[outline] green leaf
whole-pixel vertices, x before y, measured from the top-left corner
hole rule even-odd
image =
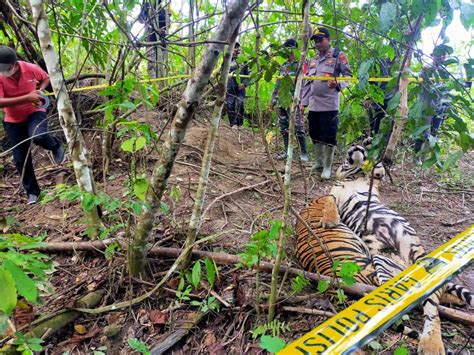
[[[9,260],[5,260],[3,264],[5,269],[12,275],[14,280],[15,280],[16,288],[19,294],[23,296],[27,300],[31,302],[36,302],[37,296],[37,290],[36,286],[34,282],[24,271],[17,267],[14,263]]]
[[[281,107],[286,109],[289,108],[292,102],[293,96],[292,97],[293,89],[293,81],[289,75],[285,75],[281,80],[280,82],[280,86],[278,92],[278,98],[279,104]]]
[[[280,220],[276,220],[272,222],[272,225],[268,235],[269,238],[273,240],[277,238],[281,229],[281,222]]]
[[[191,279],[194,287],[196,289],[198,289],[202,274],[201,269],[201,265],[200,261],[197,261],[194,265],[192,271]]]
[[[0,291],[0,311],[4,312],[6,315],[10,315],[16,305],[17,301],[17,293],[14,280],[11,274],[3,268],[0,268],[0,286],[1,284]]]
[[[451,167],[455,165],[457,161],[461,158],[462,154],[462,152],[459,152],[459,151],[455,153],[449,155],[448,159],[444,162],[442,169],[443,173],[444,172],[448,171]]]
[[[0,336],[3,336],[5,333],[6,329],[7,329],[9,324],[8,323],[9,317],[4,313],[0,311]]]
[[[260,339],[260,347],[263,349],[269,351],[267,352],[275,353],[281,350],[286,346],[286,342],[285,341],[278,337],[270,336],[263,335]]]
[[[89,193],[85,193],[82,198],[82,200],[81,204],[84,210],[89,211],[91,211],[94,207],[98,205],[98,198],[94,195]]]
[[[468,30],[474,26],[474,4],[471,2],[463,2],[461,3],[460,12],[460,18],[461,22],[467,31]]]
[[[389,100],[387,107],[387,111],[390,111],[394,109],[398,108],[398,107],[400,103],[401,94],[402,93],[398,92]]]
[[[400,345],[402,346],[397,347],[394,352],[394,355],[408,355],[409,353],[407,349],[404,345]]]
[[[182,192],[179,186],[173,186],[170,192],[170,197],[174,202],[178,202],[181,198],[182,196]]]
[[[397,8],[395,4],[388,2],[384,2],[381,7],[380,12],[381,32],[385,33],[390,29],[394,22],[397,15]]]
[[[170,210],[170,206],[167,204],[163,202],[161,202],[160,207],[160,212],[163,214],[168,214]]]
[[[207,258],[204,260],[205,266],[207,279],[211,287],[212,288],[214,284],[216,275],[216,266],[213,260],[209,258]]]
[[[372,66],[374,62],[374,60],[372,59],[368,59],[361,63],[359,67],[357,76],[358,80],[358,88],[361,90],[365,88],[367,84],[369,77],[368,71],[369,71]]]
[[[371,349],[377,352],[380,351],[384,350],[383,349],[382,345],[378,342],[374,340],[375,341],[371,341],[368,345]]]
[[[148,355],[150,354],[150,352],[145,344],[135,338],[131,338],[127,340],[128,345],[133,349],[141,353],[141,354]]]
[[[135,144],[135,151],[138,151],[144,148],[147,142],[145,137],[141,136],[137,138]]]
[[[142,178],[136,178],[133,184],[133,191],[136,197],[143,201],[145,200],[145,196],[148,188],[148,183],[146,179]]]
[[[320,280],[319,282],[318,280],[317,288],[319,292],[323,293],[328,289],[330,282],[326,280]]]

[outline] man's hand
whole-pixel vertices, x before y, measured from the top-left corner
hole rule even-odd
[[[338,84],[337,83],[336,81],[332,80],[327,82],[329,88],[334,89],[336,88]]]
[[[238,87],[240,91],[241,90],[245,89],[245,85],[244,84],[240,84]]]
[[[42,98],[41,100],[42,91],[40,90],[36,90],[31,92],[26,96],[26,100],[36,106],[42,104]]]
[[[301,105],[299,107],[301,115],[303,115],[305,110],[305,106]]]
[[[269,105],[269,111],[272,112],[274,111],[274,107],[272,103]]]

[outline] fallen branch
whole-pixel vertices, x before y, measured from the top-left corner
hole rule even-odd
[[[201,216],[201,220],[204,220],[204,218],[207,213],[213,204],[218,201],[224,198],[237,193],[247,190],[252,189],[261,185],[267,184],[268,183],[272,181],[270,180],[265,180],[265,181],[254,184],[255,185],[246,186],[222,195],[216,198],[208,205],[204,211]]]
[[[76,242],[63,242],[49,243],[38,247],[36,250],[53,253],[69,251],[93,251],[95,252],[105,250],[106,246],[116,241],[109,239],[110,240],[98,241]],[[192,259],[199,259],[210,258],[219,264],[228,265],[234,265],[242,262],[241,257],[225,253],[208,252],[195,250],[192,253]],[[445,319],[469,325],[474,325],[474,315],[468,313],[463,311],[446,307],[439,305],[439,312]],[[308,272],[300,269],[282,265],[280,271],[283,274],[287,272],[292,276],[302,275],[309,280],[317,282],[321,280],[333,281],[333,278]],[[342,287],[345,292],[353,297],[360,298],[372,291],[377,287],[360,283],[353,284],[355,285]],[[149,255],[165,257],[176,259],[181,255],[182,250],[178,248],[160,247],[154,247],[149,250]],[[269,262],[260,262],[259,270],[266,272],[271,272],[273,264]],[[119,304],[119,306],[130,306],[139,302],[126,301]],[[109,305],[104,311],[116,309],[117,305]],[[121,242],[122,247],[126,249],[126,244]],[[146,294],[147,298],[154,290]],[[89,310],[89,313],[96,313]]]
[[[205,312],[199,312],[192,320],[188,321],[181,327],[170,334],[160,343],[151,350],[151,355],[159,355],[163,354],[172,347],[191,331],[195,327],[200,323],[209,312],[209,311]]]
[[[52,315],[47,315],[36,320],[35,323],[39,323],[36,327],[24,334],[26,338],[33,338],[33,337],[45,339],[49,337],[67,325],[71,323],[81,316],[82,312],[75,310],[66,310]],[[77,302],[79,307],[84,308],[93,308],[101,301],[105,292],[103,290],[100,290],[89,293]],[[0,348],[0,354],[10,354],[18,353],[10,345]]]

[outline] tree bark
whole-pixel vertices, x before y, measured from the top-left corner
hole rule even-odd
[[[409,69],[413,53],[413,46],[419,34],[423,17],[422,13],[417,19],[412,32],[411,39],[407,45],[407,50],[401,70],[401,75],[399,81],[399,91],[401,94],[399,108],[395,118],[395,123],[388,142],[382,159],[388,166],[393,164],[396,147],[399,141],[408,118],[408,97]]]
[[[227,91],[227,85],[230,66],[232,55],[240,26],[237,26],[229,41],[230,42],[221,67],[221,77],[216,89],[217,93],[207,138],[206,146],[204,151],[198,187],[196,192],[195,201],[191,218],[190,217],[189,227],[185,243],[184,248],[194,244],[201,221],[205,195],[206,193],[215,142],[217,135]],[[180,268],[187,268],[191,259],[191,253],[189,252],[185,257]],[[191,0],[190,5],[193,4]]]
[[[186,131],[187,126],[194,114],[195,109],[223,49],[225,45],[217,42],[227,42],[230,36],[242,20],[247,4],[247,0],[235,0],[229,5],[212,39],[218,43],[211,43],[206,46],[200,63],[189,82],[181,100],[177,105],[177,108],[170,131],[163,146],[160,158],[154,168],[145,199],[145,204],[139,217],[134,233],[134,238],[129,249],[129,271],[132,276],[145,275],[146,247],[150,233],[153,227],[155,216],[160,204],[162,196],[167,186],[167,182]]]
[[[291,180],[291,168],[293,153],[293,149],[295,142],[294,132],[295,126],[295,111],[299,110],[300,102],[300,95],[302,83],[302,70],[308,48],[308,44],[310,33],[309,16],[310,8],[310,4],[309,0],[303,0],[303,19],[302,28],[303,44],[297,70],[295,89],[290,113],[289,132],[288,131],[289,138],[283,188],[284,198],[283,222],[281,228],[278,243],[278,250],[277,255],[272,273],[271,286],[269,301],[268,321],[272,321],[274,317],[277,294],[278,278],[280,265],[283,257],[284,246],[286,242],[287,227],[289,224],[289,213],[291,206],[291,190],[290,186]]]
[[[191,43],[195,42],[195,35],[194,12],[194,1],[196,0],[189,0],[188,4],[189,6],[189,19],[190,21],[188,37],[189,39],[189,43]],[[191,67],[187,66],[187,73],[190,74],[192,73],[196,65],[196,48],[193,44],[188,47],[188,61],[191,65]]]
[[[37,32],[41,48],[50,77],[51,82],[57,101],[57,107],[59,116],[59,120],[65,135],[70,150],[77,182],[81,191],[91,194],[95,194],[96,192],[88,153],[84,139],[78,125],[75,115],[67,90],[59,62],[52,40],[47,17],[43,7],[43,0],[30,0],[34,22],[36,23]],[[100,219],[97,206],[85,212],[92,227],[97,228],[100,224]]]

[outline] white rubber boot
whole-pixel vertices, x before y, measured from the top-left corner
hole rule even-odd
[[[313,150],[315,158],[315,164],[312,166],[311,171],[313,173],[319,171],[321,171],[323,168],[322,158],[323,156],[323,147],[324,145],[320,143],[314,143]]]
[[[324,145],[323,148],[323,160],[322,158],[323,164],[323,171],[321,175],[322,180],[323,179],[330,179],[331,175],[331,171],[333,160],[335,150],[335,146]]]

